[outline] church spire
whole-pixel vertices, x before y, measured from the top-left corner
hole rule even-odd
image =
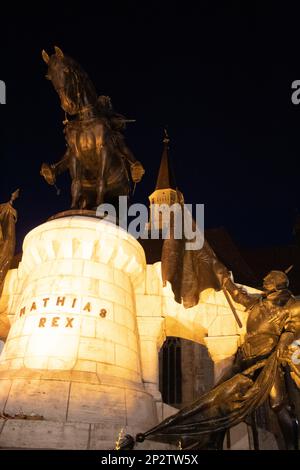
[[[172,189],[176,190],[176,185],[174,173],[169,153],[169,144],[170,140],[166,129],[164,129],[163,150],[157,181],[155,190]]]
[[[169,223],[169,220],[164,220],[161,210],[163,205],[171,206],[176,203],[181,203],[183,200],[183,196],[177,189],[174,173],[169,154],[169,142],[170,140],[166,130],[164,132],[163,149],[159,171],[156,186],[154,192],[149,196],[150,204],[150,223],[149,227],[153,227],[159,229],[163,229],[165,225]]]

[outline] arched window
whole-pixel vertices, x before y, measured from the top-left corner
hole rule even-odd
[[[195,342],[177,337],[168,337],[162,347],[159,357],[160,372],[159,376],[160,380],[159,388],[162,395],[163,402],[174,407],[180,408],[192,402],[211,389],[214,383],[214,366],[206,347]]]
[[[182,399],[182,381],[181,358],[181,342],[180,338],[174,337],[168,337],[163,346],[160,352],[160,390],[162,394],[162,398],[163,402],[173,406],[180,406]]]

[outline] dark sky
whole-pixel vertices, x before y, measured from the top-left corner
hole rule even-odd
[[[189,203],[205,203],[205,221],[207,227],[225,226],[238,244],[245,246],[281,244],[290,242],[296,209],[300,207],[300,173],[298,169],[300,150],[300,108],[291,103],[291,83],[300,77],[300,24],[296,12],[264,7],[251,3],[251,9],[242,8],[239,3],[224,2],[225,7],[212,7],[213,2],[201,2],[201,7],[189,6],[187,2],[173,3],[167,8],[153,6],[143,7],[134,2],[123,2],[114,7],[98,1],[93,7],[81,2],[48,7],[42,2],[33,14],[27,5],[7,13],[2,10],[0,38],[0,79],[7,83],[7,104],[0,107],[0,156],[1,160],[0,201],[5,200],[19,186],[23,192],[16,206],[19,212],[18,233],[19,246],[26,232],[55,213],[68,208],[70,202],[68,176],[59,177],[58,184],[63,190],[58,198],[54,189],[46,184],[39,174],[41,163],[57,161],[64,152],[63,115],[58,98],[50,82],[45,79],[46,67],[41,57],[43,47],[51,54],[55,44],[79,62],[91,77],[99,94],[110,95],[117,111],[137,121],[126,130],[127,142],[146,169],[146,174],[135,195],[134,202],[146,202],[148,194],[153,190],[160,160],[163,127],[167,123],[171,140],[171,149],[178,185]]]

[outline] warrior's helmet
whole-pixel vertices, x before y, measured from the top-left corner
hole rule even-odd
[[[280,290],[285,289],[289,286],[289,280],[285,272],[281,271],[272,270],[264,277],[263,282],[264,280],[263,285],[266,290],[271,291],[276,291]]]

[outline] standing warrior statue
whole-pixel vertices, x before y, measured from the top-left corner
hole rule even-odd
[[[193,403],[163,421],[155,427],[144,433],[137,434],[135,440],[130,435],[126,436],[121,444],[121,449],[131,449],[136,441],[142,443],[145,439],[176,444],[179,440],[183,449],[222,449],[226,430],[244,420],[269,397],[271,408],[275,411],[285,441],[286,449],[298,449],[298,441],[297,423],[290,411],[284,377],[285,373],[289,372],[286,365],[289,364],[293,379],[299,384],[300,374],[299,360],[293,361],[292,345],[295,340],[300,338],[300,301],[295,299],[288,289],[288,279],[285,273],[278,271],[272,271],[264,278],[264,291],[262,295],[249,294],[243,289],[235,284],[226,270],[219,271],[220,280],[236,302],[246,306],[249,312],[247,323],[247,332],[244,343],[237,351],[232,369],[224,375],[216,386]]]
[[[62,110],[73,118],[64,120],[65,127],[64,131],[68,150],[58,163],[50,165],[43,163],[41,173],[50,185],[54,185],[56,181],[56,176],[69,169],[72,181],[71,189],[72,201],[71,209],[91,209],[106,201],[110,200],[121,195],[129,195],[131,182],[136,183],[140,181],[144,173],[143,165],[136,160],[132,153],[125,143],[122,133],[128,120],[114,111],[109,96],[97,96],[95,88],[87,75],[76,61],[66,55],[56,46],[55,53],[50,56],[43,50],[42,56],[48,67],[46,78],[52,81],[54,87],[60,98]]]
[[[9,202],[0,205],[0,298],[1,296],[6,275],[9,269],[15,253],[15,226],[17,219],[17,213],[13,206],[13,202],[19,195],[19,189],[12,194]],[[6,339],[10,326],[7,316],[0,315],[0,339]]]
[[[14,200],[18,198],[19,194],[19,189],[12,194],[9,202],[0,205],[0,295],[1,295],[5,278],[8,271],[10,267],[10,264],[15,252],[15,226],[17,219],[17,213],[13,206]]]
[[[291,412],[284,378],[289,365],[291,376],[300,389],[300,360],[294,361],[296,352],[292,349],[300,337],[300,300],[295,299],[288,289],[289,282],[286,273],[278,271],[272,271],[264,278],[262,294],[250,294],[244,289],[234,283],[228,270],[218,259],[206,239],[199,250],[186,250],[185,237],[176,240],[171,221],[170,237],[164,240],[161,267],[163,283],[170,282],[176,302],[182,303],[186,309],[198,304],[202,292],[209,287],[218,291],[222,290],[239,326],[243,326],[231,299],[246,307],[248,315],[246,327],[247,333],[241,346],[236,353],[234,364],[230,371],[223,376],[212,390],[147,432],[135,436],[138,442],[149,439],[170,443],[181,442],[182,448],[209,449],[222,449],[224,436],[227,429],[246,419],[264,402],[269,398],[271,407],[277,416],[287,449],[296,449],[298,437],[297,423]],[[134,439],[128,435],[120,447],[128,448],[134,444]],[[198,229],[195,220],[193,230]]]

